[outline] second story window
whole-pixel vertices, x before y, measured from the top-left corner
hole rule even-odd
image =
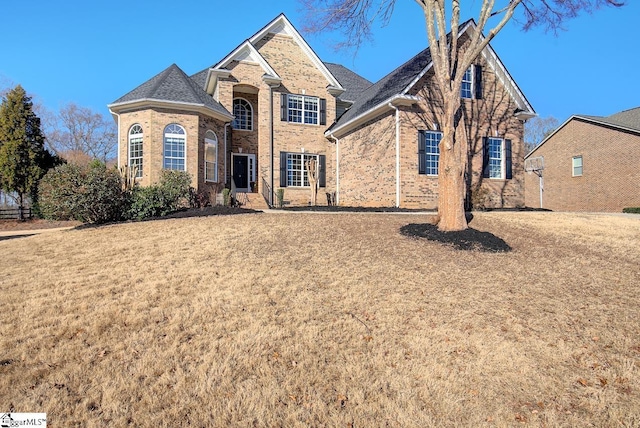
[[[237,98],[233,100],[233,114],[235,118],[232,123],[233,129],[240,130],[244,130],[251,131],[252,129],[253,116],[252,113],[252,107],[250,103],[246,100],[242,98]]]
[[[466,99],[482,99],[482,65],[471,65],[465,72],[463,76],[461,90],[461,98]]]
[[[321,98],[303,95],[287,94],[281,94],[281,120],[292,123],[319,125],[326,125],[326,100]]]

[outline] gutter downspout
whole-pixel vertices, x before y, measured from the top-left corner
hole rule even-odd
[[[340,186],[339,188],[340,183],[339,179],[340,165],[340,153],[339,144],[340,140],[338,139],[331,132],[330,137],[335,141],[336,145],[336,186],[335,205],[339,207],[340,193]]]
[[[270,162],[270,183],[269,202],[270,208],[273,207],[274,183],[274,129],[273,106],[273,93],[274,87],[271,85],[269,85],[269,102],[270,134],[269,138],[270,140],[269,152]]]
[[[229,123],[225,123],[224,130],[224,151],[225,155],[224,160],[224,171],[225,185],[227,184],[228,180],[227,159],[229,154],[227,150],[228,150],[227,142],[228,136],[228,128],[231,124],[231,122],[227,122]]]
[[[396,199],[395,206],[400,208],[400,122],[399,109],[389,102],[388,106],[395,110],[395,128],[396,150]]]
[[[117,155],[117,164],[119,170],[121,168],[120,155],[120,114],[113,112],[110,108],[109,110],[112,115],[118,116],[117,117],[117,148],[118,152]]]

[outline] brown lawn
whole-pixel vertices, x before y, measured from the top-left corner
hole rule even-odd
[[[461,251],[422,239],[409,239],[398,232],[403,225],[429,220],[425,216],[376,214],[260,214],[165,220],[58,232],[0,242],[0,411],[46,412],[51,427],[155,426],[359,427],[502,426],[640,426],[640,218],[552,213],[478,213],[471,226],[500,236],[514,249],[508,253]]]

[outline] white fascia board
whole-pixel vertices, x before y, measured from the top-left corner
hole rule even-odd
[[[401,106],[409,106],[419,102],[420,98],[415,96],[403,95],[398,94],[391,97],[366,111],[340,126],[329,130],[324,133],[325,137],[327,137],[338,134],[343,134],[356,127],[381,114],[387,110],[391,110],[390,104],[396,107]]]
[[[204,90],[210,95],[214,94],[218,79],[222,77],[223,78],[228,78],[231,72],[228,70],[223,70],[221,69],[217,70],[213,68],[209,68],[207,75],[206,82],[205,80]]]
[[[270,33],[281,34],[283,33],[293,38],[310,60],[329,82],[331,87],[344,90],[344,89],[339,82],[328,69],[309,45],[286,17],[284,14],[280,14],[280,15],[264,27],[250,38],[249,42],[254,44]],[[280,31],[274,31],[280,28],[283,29]]]
[[[248,40],[244,42],[212,68],[215,70],[230,71],[224,69],[231,61],[236,60],[244,54],[246,54],[249,59],[242,59],[238,61],[254,62],[260,65],[265,73],[276,78],[280,78],[280,77],[259,52],[255,48],[251,42]]]
[[[217,118],[226,122],[234,119],[233,115],[224,113],[210,108],[203,104],[192,103],[173,101],[165,101],[153,99],[139,99],[139,100],[110,104],[107,107],[117,113],[122,113],[146,107],[171,108],[179,108],[183,110],[198,112]]]

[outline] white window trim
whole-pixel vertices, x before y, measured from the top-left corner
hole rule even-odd
[[[182,171],[187,172],[187,136],[186,129],[182,125],[175,123],[171,123],[164,128],[163,137],[163,161],[162,166],[165,170],[165,161],[167,158],[165,148],[167,138],[182,138],[184,141],[184,170],[174,170],[176,171]],[[183,130],[182,134],[167,133],[166,130],[170,125],[174,125],[179,127]],[[171,157],[168,159],[181,159],[179,158]],[[174,169],[166,169],[168,170],[172,170]]]
[[[218,158],[219,152],[217,135],[212,131],[208,130],[205,134],[205,138],[204,155],[204,172],[205,182],[218,182]],[[215,146],[215,162],[207,162],[207,146]],[[214,178],[210,180],[207,176],[207,163],[214,163]],[[212,136],[215,138],[207,138],[207,136]]]
[[[491,169],[489,169],[490,173],[489,179],[498,180],[506,180],[506,162],[505,143],[505,139],[498,137],[488,137],[489,140],[500,140],[500,152],[501,156],[500,167],[500,177],[491,177]],[[488,141],[487,146],[489,151],[489,155],[488,159],[490,164],[492,158],[490,156],[491,152],[490,147],[492,142]]]
[[[572,177],[579,177],[583,176],[584,172],[583,156],[582,155],[572,156]],[[581,171],[580,175],[575,173],[576,168],[575,161],[580,158],[580,167]]]
[[[135,180],[139,180],[143,178],[144,156],[144,133],[141,125],[137,123],[132,125],[129,131],[128,136],[128,142],[127,146],[128,156],[128,163],[129,167],[133,167],[133,160],[140,160],[139,165],[141,166],[137,172],[136,176],[134,178]],[[132,139],[140,139],[140,143],[142,146],[142,150],[141,148],[142,155],[138,157],[132,157],[131,151]],[[139,127],[142,132],[134,134],[132,132],[135,127]]]
[[[287,165],[286,169],[287,179],[287,187],[295,189],[308,189],[312,186],[308,185],[304,185],[306,176],[308,182],[308,177],[306,169],[304,164],[305,160],[305,157],[309,156],[309,157],[313,156],[317,162],[317,166],[319,169],[319,154],[309,153],[303,153],[287,152]],[[296,156],[302,156],[301,162],[302,166],[302,186],[294,185],[289,183],[289,173],[290,169],[288,167],[288,161],[289,155]]]
[[[320,97],[304,95],[302,94],[287,94],[287,122],[290,123],[302,125],[313,125],[318,126],[320,123]],[[289,120],[290,118],[290,111],[292,110],[289,105],[289,97],[300,97],[302,100],[302,109],[300,110],[301,114],[301,121],[299,122]],[[309,123],[305,122],[305,112],[314,110],[305,110],[305,99],[314,99],[317,110],[315,110],[316,115],[316,119],[315,123]],[[299,109],[294,109],[297,111]]]
[[[425,156],[424,162],[425,160],[425,171],[429,170],[428,169],[427,162],[427,155],[431,153],[427,153],[426,135],[430,133],[435,134],[439,134],[441,139],[443,134],[443,133],[439,131],[435,131],[427,130],[429,131],[424,131],[425,135],[425,152],[424,156]],[[427,172],[426,171],[425,175],[431,177],[437,177],[439,174],[439,163],[440,155],[438,151],[438,156],[437,165],[436,169],[438,170],[438,173],[434,174],[431,174]],[[439,141],[438,143],[438,148],[439,146]]]
[[[233,120],[232,123],[232,128],[234,131],[251,132],[253,131],[254,118],[253,109],[253,105],[246,99],[242,97],[235,97],[234,99],[233,97],[232,108],[232,113],[234,109],[235,111],[235,104],[236,100],[241,100],[247,103],[249,108],[249,114],[251,125],[249,128],[237,128],[233,126]]]
[[[463,97],[462,94],[462,87],[461,85],[461,90],[460,97],[463,99],[474,99],[475,97],[475,66],[473,63],[469,68],[471,76],[471,78],[470,97]],[[462,81],[464,84],[464,74],[463,77],[463,81]]]

